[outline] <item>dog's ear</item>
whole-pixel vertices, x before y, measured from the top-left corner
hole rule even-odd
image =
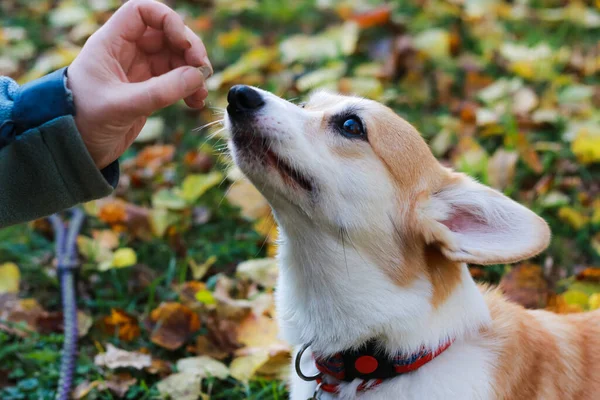
[[[481,264],[510,263],[534,256],[547,247],[550,239],[550,229],[544,220],[528,209],[498,192],[477,182],[462,174],[452,173],[443,186],[436,192],[423,197],[418,203],[417,214],[421,230],[427,243],[437,245],[445,256],[451,260]]]

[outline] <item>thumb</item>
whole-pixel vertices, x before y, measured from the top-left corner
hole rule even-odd
[[[124,101],[128,107],[133,107],[134,111],[140,114],[150,114],[156,111],[172,104],[196,92],[204,83],[204,77],[202,73],[199,69],[192,67],[180,67],[169,72],[142,82],[127,84]]]

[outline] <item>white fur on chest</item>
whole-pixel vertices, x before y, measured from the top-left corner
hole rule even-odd
[[[280,255],[280,276],[276,294],[278,314],[282,335],[285,340],[296,346],[312,341],[311,348],[321,354],[332,354],[360,344],[376,336],[390,352],[404,351],[413,352],[424,346],[435,348],[447,338],[455,338],[456,342],[440,356],[418,370],[385,382],[378,387],[357,395],[355,388],[358,383],[344,384],[338,397],[324,393],[321,399],[490,399],[492,354],[479,342],[478,332],[480,328],[490,323],[490,315],[481,293],[470,277],[468,270],[464,265],[462,283],[439,308],[433,309],[430,300],[432,289],[430,281],[418,278],[408,287],[398,287],[375,265],[364,259],[352,245],[341,246],[339,242],[313,232],[313,237],[293,237],[293,246],[284,239]],[[306,400],[314,394],[315,382],[303,382],[292,372],[291,400]],[[308,352],[303,356],[303,373],[311,376],[317,371]]]

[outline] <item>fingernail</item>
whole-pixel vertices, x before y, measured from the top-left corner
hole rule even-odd
[[[186,40],[186,45],[187,43],[186,49],[185,47],[186,50],[191,48],[192,47],[192,43],[188,40]]]
[[[190,67],[183,72],[181,76],[184,82],[185,87],[187,92],[191,91],[196,90],[201,87],[204,83],[205,78],[201,71],[195,68]]]

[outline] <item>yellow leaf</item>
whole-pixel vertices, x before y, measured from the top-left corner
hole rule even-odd
[[[589,309],[591,310],[595,310],[600,308],[600,293],[595,293],[590,296],[588,301]]]
[[[591,222],[594,224],[600,224],[600,199],[596,199],[592,204],[593,213],[591,218]]]
[[[224,177],[220,172],[214,171],[207,174],[193,174],[186,177],[182,184],[180,195],[181,197],[190,203],[194,202],[211,188],[220,183]]]
[[[256,373],[269,359],[269,349],[259,349],[258,351],[252,354],[238,357],[233,360],[230,365],[230,375],[240,382],[248,382]]]
[[[9,293],[18,293],[19,289],[20,277],[20,272],[18,267],[15,263],[9,262],[0,265],[0,294]]]
[[[113,255],[112,264],[113,267],[118,268],[128,267],[137,264],[137,256],[134,250],[130,248],[122,248],[115,251]]]
[[[559,209],[558,215],[560,219],[567,223],[575,229],[578,230],[587,224],[589,220],[589,218],[585,216],[578,211],[571,207],[567,206],[564,206]]]
[[[228,201],[233,205],[241,208],[241,213],[245,218],[253,220],[269,215],[271,211],[268,203],[259,191],[246,179],[241,179],[231,184],[226,196]]]
[[[450,34],[446,31],[442,29],[431,29],[421,33],[414,38],[414,46],[433,59],[441,59],[448,58],[450,54]]]
[[[211,266],[215,264],[217,260],[217,256],[211,255],[205,262],[201,264],[197,264],[191,257],[189,260],[189,265],[192,272],[192,275],[195,280],[200,280],[206,273]]]
[[[200,302],[207,305],[211,305],[216,304],[216,301],[211,291],[205,289],[200,291],[195,294],[195,298]]]
[[[580,163],[588,164],[600,162],[600,128],[598,131],[592,132],[587,129],[581,129],[571,144],[571,148]]]
[[[587,306],[589,301],[589,296],[585,293],[580,291],[574,290],[569,290],[562,294],[562,295],[565,300],[567,304],[572,305],[581,306],[582,308]]]

